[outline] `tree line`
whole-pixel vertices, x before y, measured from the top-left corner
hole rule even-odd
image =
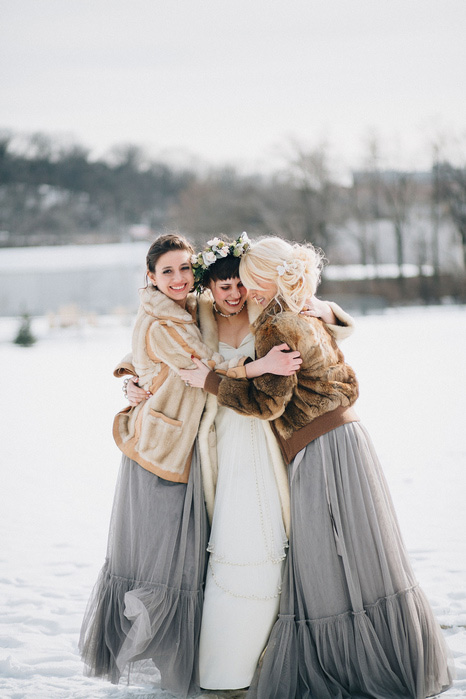
[[[381,167],[380,144],[374,139],[369,145],[364,169],[353,172],[351,181],[342,183],[332,170],[328,146],[309,149],[294,144],[282,170],[268,175],[242,174],[230,167],[201,172],[191,168],[177,168],[151,158],[137,145],[116,146],[106,158],[92,159],[88,149],[76,144],[64,146],[46,134],[32,134],[19,140],[15,134],[5,132],[0,135],[0,246],[17,246],[87,242],[117,242],[129,239],[136,223],[151,235],[168,230],[177,230],[188,234],[195,243],[217,234],[234,236],[246,229],[252,237],[273,233],[296,241],[309,241],[323,248],[332,261],[342,263],[347,261],[377,265],[392,259],[398,266],[403,283],[403,264],[409,261],[418,265],[420,270],[430,266],[437,277],[445,271],[459,275],[466,269],[466,168],[440,157],[440,150],[433,148],[432,165],[427,172],[408,172]]]

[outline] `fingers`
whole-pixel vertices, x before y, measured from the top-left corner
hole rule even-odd
[[[179,369],[179,375],[186,385],[190,387],[201,388],[203,387],[204,379],[197,369],[186,370]]]
[[[151,396],[151,393],[137,386],[133,382],[129,382],[127,388],[127,398],[129,403],[133,406],[138,405],[141,401],[146,400]]]
[[[139,386],[138,387],[139,376],[130,376],[126,389],[126,396],[128,401],[131,406],[137,406],[141,402],[148,399],[151,395],[150,391],[147,391]]]
[[[132,397],[139,396],[143,397],[144,396],[149,392],[142,388],[138,386],[134,385],[128,385],[127,391],[129,396],[130,394]]]
[[[179,370],[179,375],[182,381],[184,381],[186,385],[197,386],[199,381],[199,371],[196,369],[185,370]]]
[[[205,366],[202,361],[201,361],[192,355],[191,354],[191,358],[193,362],[198,368],[203,367]]]
[[[302,360],[299,352],[295,351],[289,354],[290,362],[288,371],[286,375],[290,376],[294,374],[299,370],[302,363]]]
[[[299,351],[295,350],[293,351],[286,352],[286,359],[290,362],[294,362],[299,361],[299,364],[303,363],[302,362],[301,356]]]
[[[287,355],[289,359],[295,359],[300,357],[300,352],[297,350],[292,350],[290,349],[288,344],[287,343],[283,343],[283,344],[275,346],[273,350],[282,352],[286,352]]]

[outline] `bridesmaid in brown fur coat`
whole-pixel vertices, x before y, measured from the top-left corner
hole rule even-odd
[[[181,373],[193,384],[217,395],[217,402],[240,413],[271,421],[287,464],[291,493],[291,523],[290,544],[278,617],[248,693],[248,699],[399,699],[403,697],[422,699],[445,691],[453,681],[444,639],[427,600],[416,581],[401,536],[388,488],[368,433],[358,419],[353,407],[358,395],[358,380],[320,319],[298,315],[308,297],[314,293],[320,279],[321,257],[312,246],[292,245],[278,238],[266,238],[254,244],[241,260],[240,275],[252,298],[264,309],[254,325],[256,357],[260,358],[274,345],[286,341],[291,349],[299,351],[303,362],[297,374],[287,377],[266,375],[250,381],[219,377],[205,367]]]

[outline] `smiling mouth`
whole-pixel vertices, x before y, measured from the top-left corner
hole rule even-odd
[[[180,286],[171,286],[170,288],[174,291],[181,291],[185,289],[187,285],[185,284],[184,284]]]
[[[226,299],[225,303],[231,306],[238,306],[240,304],[241,300],[240,298],[239,300],[234,302],[232,301],[227,301]]]

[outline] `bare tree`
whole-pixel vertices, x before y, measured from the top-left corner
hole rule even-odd
[[[328,250],[331,240],[331,229],[334,219],[335,205],[339,198],[339,188],[331,174],[329,152],[329,147],[325,143],[313,150],[306,150],[297,142],[293,142],[292,147],[292,154],[288,163],[289,182],[297,195],[297,212],[301,219],[301,238],[309,241]]]
[[[371,133],[367,140],[367,151],[364,161],[364,169],[360,172],[353,172],[353,179],[349,194],[349,208],[350,218],[354,222],[354,226],[350,233],[359,247],[361,262],[364,266],[370,263],[377,265],[379,258],[378,246],[379,242],[378,229],[379,222],[383,217],[381,208],[382,190],[381,156],[379,142],[377,136]]]
[[[171,209],[170,218],[174,227],[178,227],[200,241],[205,242],[206,237],[222,234],[232,237],[245,230],[252,235],[266,233],[263,222],[263,184],[261,178],[256,176],[240,177],[232,167],[212,171],[202,178],[193,178],[189,186],[181,193]]]
[[[446,204],[449,217],[454,225],[459,237],[462,253],[463,270],[466,269],[466,167],[455,167],[447,162],[437,164],[437,175],[439,183],[439,196]]]
[[[408,178],[406,173],[402,172],[394,172],[392,182],[385,182],[384,188],[384,192],[390,218],[392,222],[395,239],[397,263],[399,272],[398,277],[401,292],[404,292],[404,279],[403,266],[405,261],[404,248],[404,239],[405,229],[407,222],[408,207],[409,203],[408,198]]]

